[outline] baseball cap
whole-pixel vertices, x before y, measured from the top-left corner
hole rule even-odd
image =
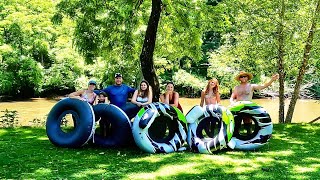
[[[88,85],[92,84],[96,85],[96,81],[92,80],[91,79],[88,83]]]
[[[115,73],[115,77],[114,75],[115,78],[120,77],[122,77],[122,74],[120,73]]]

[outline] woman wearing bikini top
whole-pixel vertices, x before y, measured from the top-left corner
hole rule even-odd
[[[97,95],[94,92],[94,90],[96,86],[96,82],[94,80],[90,80],[88,83],[88,88],[86,89],[77,91],[69,94],[68,97],[73,98],[80,99],[80,100],[88,102],[89,104],[94,105],[96,98]]]
[[[219,83],[217,79],[213,78],[214,79],[209,80],[206,87],[201,93],[201,99],[200,106],[202,107],[204,104],[205,102],[205,105],[215,104],[219,104],[220,102],[219,85]]]
[[[160,98],[161,102],[166,103],[164,104],[169,104],[169,105],[177,107],[182,113],[183,111],[183,110],[179,102],[179,93],[175,91],[174,90],[174,86],[173,82],[168,82],[166,86],[166,92],[164,94],[160,95]]]
[[[152,103],[152,90],[149,84],[146,80],[142,80],[140,84],[140,88],[134,92],[133,96],[131,100],[132,103],[135,104],[140,107],[142,106],[143,107],[151,103]]]

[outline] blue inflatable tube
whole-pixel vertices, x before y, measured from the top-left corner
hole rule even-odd
[[[76,99],[71,98],[67,98],[58,102],[51,110],[48,115],[46,123],[46,132],[49,139],[54,145],[62,147],[66,147],[75,148],[80,147],[87,143],[92,137],[95,128],[95,124],[94,120],[95,118],[92,107],[87,102]],[[74,129],[69,132],[64,132],[61,128],[61,124],[63,119],[67,114],[71,114],[74,122]]]
[[[119,147],[129,145],[133,140],[131,129],[131,123],[128,117],[123,110],[116,106],[111,104],[99,104],[92,107],[95,114],[96,121],[100,120],[101,124],[108,124],[108,128],[109,128],[109,124],[111,125],[111,129],[107,129],[110,133],[105,137],[100,134],[95,133],[93,137],[93,143],[103,147]]]

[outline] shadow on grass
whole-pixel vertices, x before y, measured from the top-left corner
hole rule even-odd
[[[136,147],[116,149],[109,149],[99,148],[88,145],[78,149],[59,148],[51,144],[46,135],[45,129],[37,128],[0,129],[0,165],[2,168],[0,171],[0,179],[112,179],[206,179],[247,179],[251,178],[258,179],[299,179],[303,178],[308,179],[316,179],[319,177],[320,163],[320,153],[318,148],[320,135],[320,124],[308,125],[310,124],[290,124],[286,125],[275,125],[273,137],[267,145],[256,151],[245,152],[241,151],[226,151],[211,155],[199,154],[186,151],[168,154],[146,154]]]

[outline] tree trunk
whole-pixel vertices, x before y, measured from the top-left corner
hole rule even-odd
[[[160,89],[158,78],[154,67],[153,54],[155,46],[157,31],[158,26],[162,9],[161,10],[162,1],[160,0],[152,0],[152,9],[151,14],[149,18],[148,24],[144,41],[141,54],[140,57],[141,69],[144,77],[150,84],[153,90],[153,102],[157,102],[159,101]]]
[[[309,122],[310,124],[315,122],[320,119],[320,116],[318,117],[313,120]]]
[[[281,10],[279,14],[280,22],[280,23],[278,26],[278,64],[279,84],[279,123],[284,123],[284,109],[285,105],[284,100],[284,81],[285,77],[284,70],[284,23],[285,5],[284,0],[282,0],[281,3]]]
[[[308,37],[307,38],[305,47],[304,51],[303,60],[301,65],[299,69],[299,73],[297,77],[296,83],[294,88],[294,92],[291,100],[289,106],[286,117],[285,122],[286,123],[290,123],[292,122],[292,118],[295,106],[296,103],[299,96],[299,93],[300,87],[302,83],[303,77],[307,68],[310,52],[312,47],[312,43],[314,35],[314,33],[316,29],[316,23],[318,19],[319,15],[320,7],[320,0],[318,0],[317,3],[316,8],[313,19],[312,20],[311,28],[310,28]]]

